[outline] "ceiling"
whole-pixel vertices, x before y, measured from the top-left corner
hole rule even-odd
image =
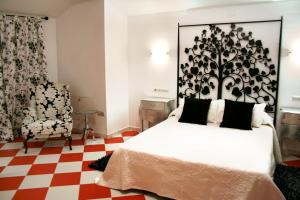
[[[84,0],[0,0],[0,11],[8,13],[15,13],[22,14],[37,15],[44,16],[55,17],[59,15],[70,6]]]
[[[293,1],[291,0],[105,0],[111,2],[115,6],[119,7],[122,11],[128,15],[138,15],[154,13],[175,11],[193,9],[201,8],[206,7],[224,6],[244,4],[257,3],[261,3],[279,1]],[[57,17],[62,13],[69,7],[77,3],[90,0],[0,0],[0,11],[10,13],[28,14],[35,15],[46,15],[52,17]]]

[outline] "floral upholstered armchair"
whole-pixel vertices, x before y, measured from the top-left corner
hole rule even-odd
[[[51,82],[45,82],[30,90],[30,106],[24,110],[25,117],[23,121],[22,128],[22,133],[24,140],[25,153],[27,153],[27,142],[29,139],[41,136],[60,135],[66,137],[69,141],[69,147],[72,151],[72,139],[71,135],[72,125],[72,121],[71,114],[73,110],[71,106],[70,99],[69,87],[70,86]]]

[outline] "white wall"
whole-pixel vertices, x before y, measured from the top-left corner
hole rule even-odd
[[[162,95],[153,93],[153,88],[160,88],[170,90],[164,96],[176,98],[177,56],[176,52],[177,48],[177,23],[184,24],[195,24],[220,22],[243,21],[278,19],[282,16],[284,17],[282,47],[286,49],[291,49],[296,40],[300,40],[300,2],[294,1],[288,2],[278,2],[263,4],[255,4],[240,6],[234,6],[211,8],[193,10],[160,14],[155,14],[139,16],[131,16],[128,20],[128,45],[129,87],[129,111],[130,115],[129,120],[130,125],[139,126],[138,108],[140,99],[151,94],[157,96]],[[291,100],[293,95],[300,95],[300,65],[292,61],[291,55],[287,56],[282,56],[281,61],[279,96],[279,106],[300,106],[300,102]],[[161,65],[156,65],[151,62],[150,50],[152,45],[158,40],[166,42],[170,50],[168,63]]]
[[[50,81],[54,81],[55,83],[58,79],[57,68],[58,67],[57,62],[57,54],[56,35],[56,20],[53,18],[49,18],[48,20],[44,20],[44,37],[45,53],[48,69],[48,77]]]
[[[74,97],[86,97],[87,101],[85,102],[93,102],[93,105],[87,105],[95,109],[103,111],[106,117],[106,105],[105,82],[105,65],[104,32],[104,0],[92,0],[76,4],[67,10],[57,18],[57,38],[58,60],[58,79],[59,81],[70,85],[71,95]],[[95,116],[92,121],[92,126],[96,131],[98,133],[104,134],[107,132],[106,119],[105,117]],[[83,124],[82,125],[83,120],[75,116],[74,119],[74,129],[82,128]]]
[[[119,9],[109,0],[105,0],[105,69],[106,91],[107,134],[111,134],[121,129],[128,127],[128,81],[127,48],[127,16]]]

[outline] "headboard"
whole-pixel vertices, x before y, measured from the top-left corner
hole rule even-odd
[[[180,98],[188,97],[195,98],[228,99],[245,102],[266,103],[266,112],[276,115],[278,94],[278,87],[281,43],[282,21],[282,16],[280,20],[251,21],[243,22],[220,23],[208,24],[178,25],[178,48],[177,95],[177,107]]]

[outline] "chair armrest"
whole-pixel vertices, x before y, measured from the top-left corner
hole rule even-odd
[[[72,119],[71,115],[73,111],[73,109],[71,105],[70,96],[69,87],[70,86],[66,85],[65,84],[64,89],[65,105],[62,111],[61,118],[62,118],[61,120],[68,123],[72,123]]]
[[[28,107],[24,109],[23,112],[24,114],[23,125],[26,125],[32,123],[37,120],[36,112],[34,108],[30,107]]]

